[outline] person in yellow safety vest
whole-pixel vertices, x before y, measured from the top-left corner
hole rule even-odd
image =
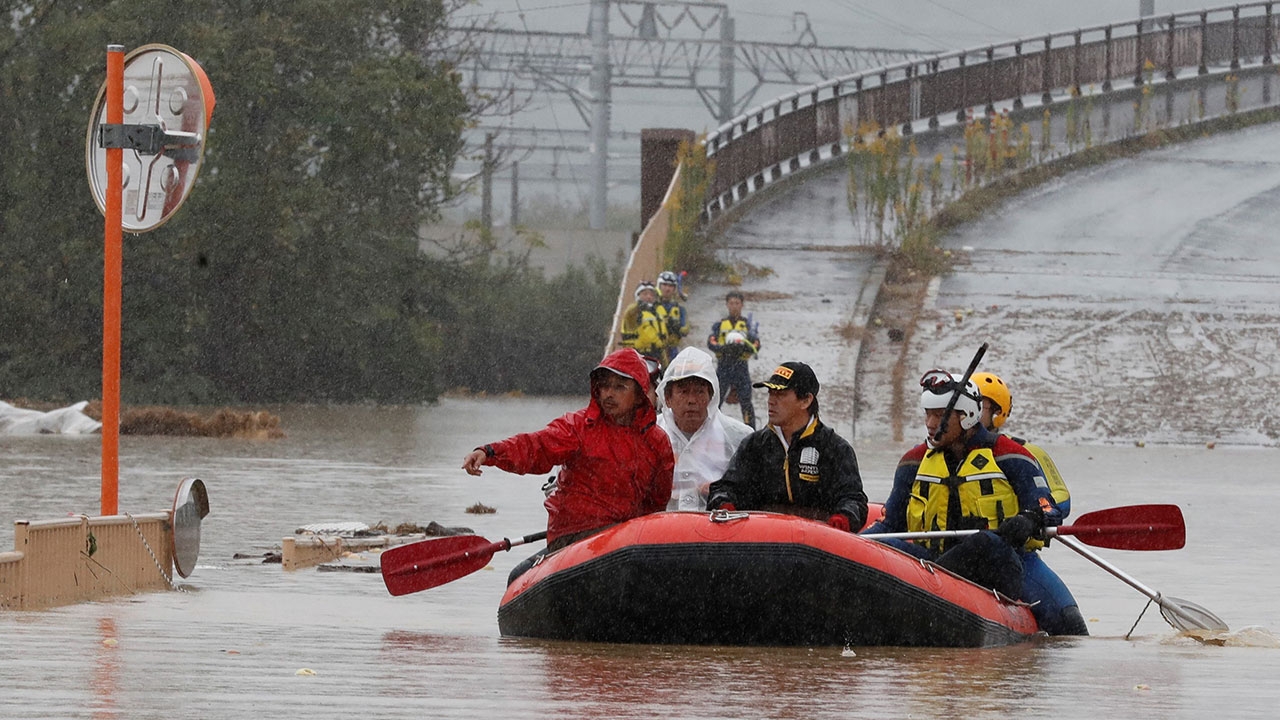
[[[644,280],[639,283],[635,292],[636,301],[624,310],[621,325],[621,345],[635,349],[642,355],[661,358],[666,346],[666,335],[665,326],[655,306],[657,299],[657,290],[651,281]]]
[[[686,311],[680,301],[685,299],[679,288],[679,280],[673,271],[663,271],[658,276],[659,297],[655,308],[663,321],[666,334],[665,352],[662,361],[664,367],[670,364],[680,351],[682,339],[688,335],[690,328]]]
[[[726,307],[729,314],[714,325],[707,341],[707,346],[717,359],[717,376],[720,386],[720,402],[722,406],[732,393],[741,408],[743,422],[755,429],[756,425],[752,399],[752,384],[748,362],[761,348],[758,330],[750,318],[741,316],[745,298],[742,293],[735,290],[726,294]]]
[[[1007,437],[988,431],[981,423],[983,397],[973,379],[963,382],[944,371],[932,370],[921,379],[921,403],[926,415],[927,440],[907,452],[899,462],[890,493],[884,504],[884,518],[867,529],[866,533],[976,529],[980,532],[960,538],[916,543],[886,538],[882,542],[939,565],[973,581],[1029,603],[1041,629],[1052,635],[1088,635],[1088,630],[1077,604],[1063,583],[1032,549],[1043,546],[1044,526],[1061,524],[1061,517],[1036,460],[1026,448]]]
[[[972,374],[972,379],[978,387],[983,397],[983,410],[981,421],[985,428],[994,432],[1000,432],[1011,411],[1012,395],[1006,383],[996,374],[985,372]],[[1044,449],[1022,438],[1010,435],[1006,435],[1029,450],[1040,465],[1054,500],[1065,519],[1070,513],[1070,493],[1055,463]]]

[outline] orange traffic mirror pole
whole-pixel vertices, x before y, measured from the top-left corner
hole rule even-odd
[[[122,182],[123,148],[109,146],[106,150],[107,187],[105,197],[103,328],[102,408],[101,514],[106,517],[118,513],[118,486],[122,280]],[[124,48],[120,45],[107,45],[106,124],[118,126],[123,124],[123,90]]]

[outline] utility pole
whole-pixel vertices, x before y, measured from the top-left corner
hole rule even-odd
[[[492,206],[492,193],[494,162],[493,149],[495,136],[492,132],[485,135],[484,146],[484,157],[483,161],[481,191],[482,196],[481,223],[483,231],[487,235],[492,232],[493,223]]]
[[[590,90],[592,107],[591,138],[592,168],[592,184],[589,201],[589,227],[594,230],[604,230],[608,195],[608,182],[607,161],[611,92],[611,77],[608,22],[610,0],[591,0],[589,32],[592,49],[592,66],[590,80]]]
[[[720,83],[717,121],[723,124],[732,119],[735,114],[735,92],[734,85],[735,63],[735,50],[734,46],[735,34],[734,19],[725,14],[720,21],[720,39],[721,43],[719,60],[720,68]]]
[[[552,149],[536,142],[525,151],[552,150],[554,163],[558,161],[557,152],[589,153],[586,172],[574,174],[572,181],[584,180],[590,228],[604,228],[610,188],[609,148],[611,116],[613,98],[625,101],[639,92],[693,91],[717,123],[727,122],[750,106],[754,95],[767,85],[801,86],[864,69],[928,55],[920,50],[819,45],[806,18],[800,42],[738,40],[726,0],[590,0],[586,33],[515,30],[492,27],[458,27],[452,29],[470,41],[459,45],[471,49],[457,58],[458,67],[473,79],[473,91],[497,93],[552,93],[567,96],[585,129],[556,130],[546,133],[555,137]],[[564,133],[576,133],[588,141],[572,147],[565,146]],[[629,174],[613,172],[614,185],[627,182]],[[526,179],[541,180],[536,170],[532,175],[526,162]],[[503,143],[508,151],[516,145]]]
[[[513,161],[511,169],[512,173],[511,184],[510,215],[509,226],[514,229],[519,225],[519,161]]]
[[[1139,0],[1139,17],[1143,19],[1141,25],[1144,33],[1152,30],[1154,26],[1153,16],[1155,15],[1155,0]]]

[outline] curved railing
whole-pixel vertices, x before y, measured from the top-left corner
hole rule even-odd
[[[1141,88],[1144,84],[1189,79],[1216,72],[1239,71],[1242,67],[1271,65],[1277,34],[1272,2],[1258,2],[1161,16],[1050,34],[928,57],[841,77],[790,93],[738,116],[706,136],[707,154],[717,164],[704,212],[709,222],[751,195],[794,174],[845,153],[851,131],[871,122],[882,128],[898,127],[904,135],[964,122],[968,113],[978,106],[993,113],[997,102],[1011,101],[1016,111],[1031,103],[1051,105],[1079,94],[1083,86],[1098,86],[1104,91]]]

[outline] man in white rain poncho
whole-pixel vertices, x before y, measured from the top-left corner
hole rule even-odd
[[[657,392],[661,409],[656,423],[668,434],[675,457],[672,496],[666,510],[703,511],[706,506],[710,484],[721,477],[742,440],[753,432],[752,428],[720,411],[719,387],[713,358],[709,353],[694,347],[685,347],[672,361],[665,372]]]

